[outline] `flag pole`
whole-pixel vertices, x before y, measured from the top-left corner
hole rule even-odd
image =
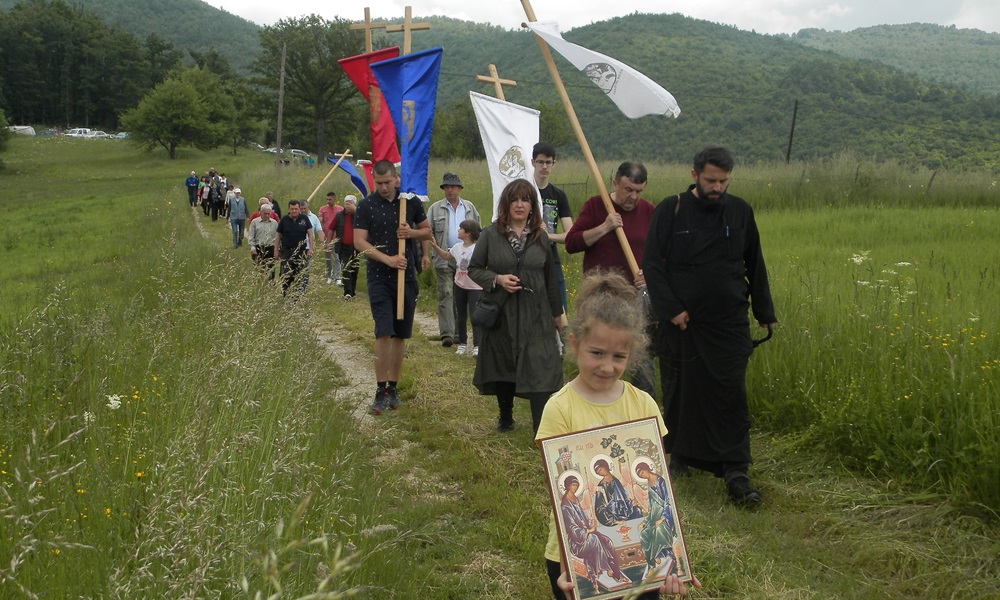
[[[330,170],[329,172],[310,195],[307,199],[307,202],[311,202],[313,198],[319,191],[326,182],[338,167],[343,160],[349,153],[350,149],[348,148],[339,157],[337,161]]]
[[[582,151],[605,207],[609,215],[616,212],[597,164],[594,158],[576,114],[547,44],[540,36],[536,35],[536,39],[551,76],[556,87],[567,115],[573,128]],[[624,231],[621,227],[616,227],[615,232],[625,257],[628,263],[634,278],[638,277],[639,268]],[[529,0],[520,0],[530,23],[537,21]]]
[[[397,272],[397,289],[396,316],[397,320],[404,320],[405,269]],[[397,192],[397,196],[399,203],[399,224],[406,222],[406,211],[407,199]],[[398,255],[405,256],[407,238],[400,238],[398,241]]]

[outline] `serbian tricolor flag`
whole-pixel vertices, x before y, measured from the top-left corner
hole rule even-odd
[[[427,179],[438,81],[443,48],[438,47],[371,64],[371,69],[375,74],[396,128],[401,156],[401,192],[414,194],[423,198],[427,198]]]
[[[371,63],[393,58],[399,56],[399,48],[395,46],[351,57],[343,58],[338,61],[344,71],[369,103],[370,111],[370,130],[373,160],[388,160],[394,163],[399,163],[400,155],[397,145],[394,125],[378,82],[370,67]]]
[[[681,113],[674,97],[661,86],[642,73],[615,59],[566,41],[561,35],[558,25],[552,22],[531,22],[526,25],[543,40],[599,86],[628,118],[636,118],[647,115],[669,115],[676,117]]]
[[[516,179],[526,179],[534,185],[533,169],[531,165],[531,154],[533,145],[539,141],[539,111],[470,91],[470,96],[487,159],[493,192],[493,214],[492,221],[496,221],[496,212],[500,195],[507,184]],[[540,196],[535,210],[541,210]]]

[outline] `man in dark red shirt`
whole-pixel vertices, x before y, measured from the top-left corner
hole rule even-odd
[[[647,169],[640,163],[627,161],[620,164],[613,180],[611,198],[615,212],[609,214],[600,195],[592,197],[585,202],[576,221],[566,236],[565,246],[568,253],[584,252],[583,265],[584,276],[595,268],[617,271],[641,290],[645,290],[646,284],[641,270],[634,277],[614,229],[622,227],[637,264],[641,265],[647,237],[655,206],[640,196],[647,183]],[[633,385],[656,397],[652,360],[641,366],[631,377]]]
[[[344,290],[344,298],[349,301],[353,299],[355,295],[360,261],[354,243],[353,220],[358,200],[352,195],[346,195],[344,199],[343,210],[338,212],[334,218],[332,229],[333,238],[335,239],[334,250],[339,259],[341,267],[341,280]]]

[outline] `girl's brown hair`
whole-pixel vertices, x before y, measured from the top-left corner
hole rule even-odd
[[[574,315],[569,324],[569,330],[578,341],[584,339],[595,323],[603,323],[608,326],[629,331],[632,336],[632,343],[629,355],[629,367],[644,364],[648,351],[649,338],[646,332],[646,312],[640,292],[618,272],[596,269],[588,272],[577,290]]]

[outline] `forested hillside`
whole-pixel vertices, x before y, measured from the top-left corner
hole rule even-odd
[[[1000,96],[933,83],[895,68],[812,48],[783,36],[766,36],[679,15],[632,14],[565,32],[566,39],[616,58],[640,70],[673,93],[683,110],[679,118],[649,117],[629,121],[591,82],[557,55],[558,65],[596,157],[686,161],[700,145],[715,141],[731,147],[741,161],[781,160],[786,156],[797,103],[791,158],[809,160],[849,153],[874,159],[890,159],[933,167],[997,166],[1000,150]],[[247,59],[261,51],[257,34],[242,41],[231,36],[230,22],[256,27],[195,0],[75,0],[74,6],[89,6],[69,32],[44,30],[47,1],[29,0],[29,6],[0,15],[0,106],[13,124],[74,124],[113,123],[159,80],[185,43],[165,41],[196,38],[207,45],[199,64],[230,81],[224,61],[231,51]],[[413,34],[413,50],[444,46],[433,153],[441,157],[472,157],[480,145],[467,91],[493,92],[474,78],[495,63],[501,76],[519,82],[505,92],[508,100],[541,109],[543,135],[571,154],[578,151],[535,40],[530,33],[417,13],[433,27]],[[344,123],[316,120],[294,124],[286,139],[317,148],[325,144],[318,139],[344,139]],[[277,91],[247,88],[246,103],[255,109],[263,131],[273,131]],[[124,27],[79,26],[96,15],[129,23],[128,32],[156,30],[157,36],[127,38]],[[982,67],[997,63],[984,60],[962,69],[968,76],[997,77],[997,70]],[[349,120],[357,132],[350,147],[363,152],[366,135],[361,120]],[[379,45],[402,44],[401,34],[378,34]],[[256,81],[276,79],[278,67],[256,74]],[[102,32],[97,42],[87,37],[94,29]],[[259,64],[277,64],[277,56],[269,56]],[[335,69],[335,56],[319,61]]]
[[[614,57],[637,68],[672,92],[683,110],[679,118],[649,117],[629,121],[589,80],[557,56],[559,67],[593,150],[597,157],[688,160],[696,148],[711,141],[730,145],[744,161],[784,159],[787,150],[795,101],[798,108],[792,158],[813,159],[849,152],[872,158],[889,158],[936,167],[949,166],[996,165],[1000,150],[1000,99],[931,83],[890,67],[845,58],[773,36],[765,36],[678,15],[633,15],[589,25],[564,33],[566,39]],[[454,107],[445,116],[463,110],[454,103],[464,101],[469,89],[491,93],[491,88],[475,81],[475,74],[486,74],[489,62],[496,64],[501,77],[517,80],[518,85],[505,91],[508,100],[531,106],[558,105],[558,99],[534,38],[529,34],[433,17],[431,30],[414,35],[414,49],[440,45],[445,48],[438,108]],[[458,136],[469,128],[456,127]]]
[[[914,23],[903,25],[884,25],[858,29],[847,32],[806,29],[787,37],[791,40],[816,49],[827,50],[849,58],[873,60],[892,66],[925,79],[987,94],[1000,94],[1000,34],[929,24]]]
[[[187,54],[188,49],[202,55],[214,48],[225,57],[236,71],[246,72],[252,62],[259,54],[258,26],[242,18],[211,6],[200,0],[67,0],[70,6],[87,11],[99,16],[107,23],[117,25],[145,40],[151,33],[167,41]],[[0,11],[6,11],[18,4],[30,4],[35,0],[0,0]]]

